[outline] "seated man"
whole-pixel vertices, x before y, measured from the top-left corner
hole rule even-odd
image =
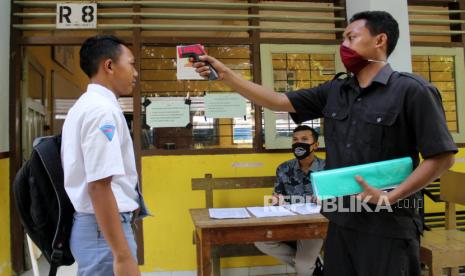
[[[318,133],[311,127],[304,125],[300,125],[294,129],[293,134],[292,150],[296,158],[283,163],[277,168],[276,175],[277,176],[273,195],[277,197],[280,203],[302,202],[304,197],[306,202],[314,195],[310,183],[310,174],[315,171],[323,170],[325,165],[325,161],[315,156],[314,152],[318,147]],[[278,242],[274,241],[268,242],[256,242],[255,244],[258,249],[266,254],[274,257],[285,263],[294,267],[298,276],[308,276],[312,275],[315,268],[315,262],[318,256],[324,240],[318,239],[311,240],[297,240],[294,247],[292,243],[286,242]]]

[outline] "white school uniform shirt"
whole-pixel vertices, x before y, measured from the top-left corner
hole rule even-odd
[[[64,183],[65,189],[76,211],[84,213],[95,213],[92,204],[88,191],[88,183],[112,176],[111,187],[116,200],[119,212],[128,212],[133,211],[139,207],[136,186],[138,182],[138,177],[135,162],[133,145],[129,130],[121,108],[114,93],[103,86],[91,83],[87,88],[87,92],[82,95],[69,111],[63,126],[62,135],[61,155],[64,174]]]

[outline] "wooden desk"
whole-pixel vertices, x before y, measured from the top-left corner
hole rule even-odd
[[[213,246],[228,244],[252,243],[258,241],[274,241],[294,240],[319,238],[324,239],[326,236],[328,220],[319,214],[313,215],[301,215],[282,217],[237,219],[210,219],[208,209],[190,209],[190,213],[195,227],[196,235],[197,265],[197,271],[199,276],[211,276],[211,251]]]

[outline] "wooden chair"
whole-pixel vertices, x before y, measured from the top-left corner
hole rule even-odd
[[[213,178],[211,174],[205,174],[205,178],[195,178],[191,180],[192,190],[201,190],[205,191],[206,199],[206,208],[213,208],[213,190],[238,189],[263,188],[273,188],[276,177],[275,176],[253,177],[244,177],[222,178]],[[254,256],[265,255],[255,247],[254,244],[244,244],[242,245],[223,245],[212,249],[212,271],[215,276],[221,274],[220,263],[220,258],[225,257]]]
[[[443,270],[446,268],[450,270],[452,276],[458,276],[458,266],[465,266],[465,232],[456,229],[456,213],[455,204],[465,205],[465,173],[448,171],[441,176],[440,187],[440,197],[445,203],[445,230],[439,230],[425,231],[421,240],[420,257],[421,261],[429,267],[429,276],[442,276]]]

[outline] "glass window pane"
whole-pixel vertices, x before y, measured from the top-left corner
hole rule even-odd
[[[441,94],[446,116],[446,119],[448,127],[451,132],[458,132],[457,108],[456,95],[455,56],[439,55],[414,55],[412,58],[412,63],[413,73],[418,74],[436,86]]]
[[[205,103],[204,98],[207,93],[231,93],[236,92],[222,82],[218,81],[190,80],[177,80],[176,73],[176,47],[162,47],[146,45],[142,47],[141,64],[141,80],[142,114],[143,119],[142,126],[142,143],[143,149],[195,149],[218,148],[252,148],[254,133],[254,109],[250,102],[246,100],[246,116],[239,118],[206,118],[205,113]],[[145,110],[144,103],[149,103],[158,97],[174,97],[181,99],[189,97],[191,101],[189,115],[190,125],[186,127],[172,127],[154,128],[147,125],[145,118]],[[206,46],[205,50],[211,55],[217,58],[246,79],[252,80],[252,65],[250,61],[250,50],[248,46]]]
[[[273,53],[272,57],[274,84],[275,90],[279,92],[285,92],[314,87],[333,78],[336,72],[335,67],[335,58],[334,54],[320,54],[298,53]],[[276,116],[276,135],[279,137],[291,137],[293,129],[297,126],[292,120],[288,112],[274,112]],[[322,119],[317,119],[302,123],[316,129],[322,135]]]

